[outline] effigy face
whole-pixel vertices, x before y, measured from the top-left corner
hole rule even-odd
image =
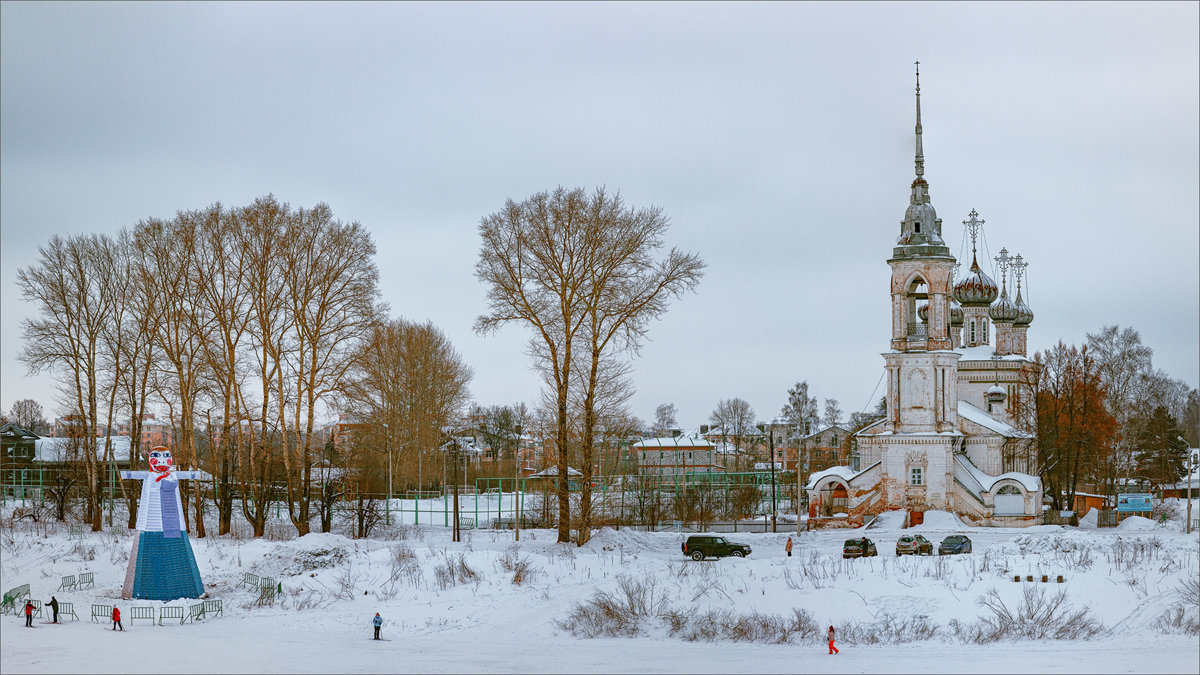
[[[148,460],[151,471],[162,473],[174,470],[173,460],[171,451],[165,447],[159,446],[152,449],[149,454]]]

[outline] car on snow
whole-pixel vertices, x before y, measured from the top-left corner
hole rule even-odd
[[[933,555],[933,544],[923,536],[918,534],[901,536],[896,543],[896,555],[899,556],[906,554],[915,555]]]
[[[972,552],[972,542],[966,535],[949,535],[940,543],[938,551],[939,555],[970,553]]]
[[[731,542],[722,537],[710,535],[691,535],[681,544],[682,552],[693,560],[700,561],[707,557],[714,557],[718,558],[730,556],[739,558],[747,556],[751,553],[751,547],[747,545]]]
[[[864,537],[862,538],[849,539],[844,542],[842,555],[844,559],[848,558],[878,556],[876,543]]]

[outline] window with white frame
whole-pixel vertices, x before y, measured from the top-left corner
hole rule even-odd
[[[923,485],[923,468],[919,467],[911,467],[910,470],[909,484],[915,486]]]

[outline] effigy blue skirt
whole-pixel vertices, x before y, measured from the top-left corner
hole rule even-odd
[[[195,558],[186,532],[181,532],[175,537],[166,537],[163,532],[153,532],[141,531],[135,539],[126,578],[123,596],[129,598],[169,601],[181,598],[198,598],[205,592]]]

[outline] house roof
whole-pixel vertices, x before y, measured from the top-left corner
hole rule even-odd
[[[995,419],[988,413],[961,399],[958,403],[958,415],[978,425],[1009,438],[1031,438],[1030,434],[1019,430],[1008,424]]]
[[[18,426],[12,423],[7,423],[0,427],[0,435],[14,437],[18,437],[28,439],[36,439],[41,437],[36,434],[24,428]]]
[[[827,432],[831,429],[836,429],[844,434],[848,434],[849,430],[839,424],[826,426],[806,436],[802,437],[803,441]]]
[[[558,468],[556,465],[552,465],[543,470],[533,474],[529,477],[554,477],[558,476]],[[582,472],[568,466],[567,475],[568,477],[577,476],[583,476]]]
[[[71,442],[75,439],[65,438],[40,438],[35,443],[34,461],[46,463],[60,463],[70,459]],[[110,436],[112,443],[114,461],[123,462],[129,461],[130,453],[130,438],[126,436]],[[96,439],[97,454],[99,458],[103,459],[105,443],[105,437],[98,437]]]
[[[691,436],[682,436],[678,437],[662,437],[645,439],[634,444],[632,447],[644,449],[649,448],[669,448],[674,449],[678,447],[683,448],[710,448],[715,447],[715,444],[703,438]]]

